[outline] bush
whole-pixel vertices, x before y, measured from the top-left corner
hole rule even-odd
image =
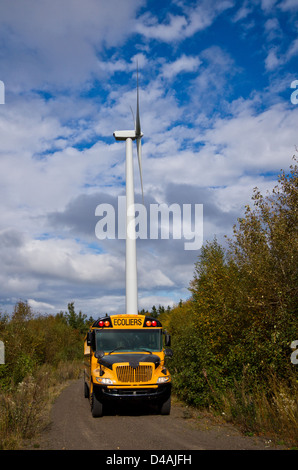
[[[190,284],[191,299],[173,309],[166,320],[173,337],[174,357],[171,364],[176,393],[190,404],[212,408],[220,411],[225,410],[228,397],[231,401],[230,416],[245,417],[246,423],[257,423],[260,404],[268,402],[273,415],[278,406],[280,394],[272,390],[272,376],[288,394],[291,376],[292,395],[297,392],[297,368],[290,361],[290,343],[297,339],[298,325],[298,211],[298,166],[293,165],[289,174],[282,173],[272,193],[264,198],[256,188],[253,195],[254,208],[246,207],[245,215],[234,228],[233,238],[228,241],[228,247],[224,248],[215,240],[204,245],[195,266],[194,277]]]
[[[16,304],[11,318],[0,314],[0,331],[1,339],[5,345],[5,364],[0,366],[0,449],[15,449],[20,447],[23,439],[29,439],[38,432],[45,422],[45,410],[52,399],[56,389],[68,380],[79,377],[82,368],[84,332],[88,327],[86,317],[75,313],[73,304],[69,304],[69,315],[61,313],[54,315],[44,316],[40,315],[34,316],[29,305],[21,301]],[[84,327],[82,321],[86,322]]]

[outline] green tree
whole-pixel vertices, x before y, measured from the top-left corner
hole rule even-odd
[[[251,388],[262,383],[265,388],[271,375],[286,379],[293,370],[293,366],[290,362],[290,344],[297,336],[298,328],[297,293],[298,241],[297,232],[298,184],[297,165],[293,163],[287,176],[283,171],[273,192],[263,196],[256,188],[252,197],[253,207],[246,206],[245,214],[234,227],[233,237],[228,240],[227,248],[223,248],[216,240],[205,244],[195,265],[194,277],[190,284],[191,298],[187,304],[180,304],[172,310],[168,324],[173,337],[175,354],[172,365],[180,390],[187,390],[188,399],[205,406],[210,403],[218,404],[217,399],[222,391],[245,379]]]
[[[66,319],[66,323],[72,328],[79,331],[79,333],[83,334],[87,332],[89,325],[92,320],[92,318],[90,318],[87,322],[87,315],[82,313],[80,310],[78,314],[75,311],[74,302],[70,302],[69,304],[68,302],[68,312],[64,312],[64,318]]]
[[[154,318],[157,318],[158,316],[158,311],[155,305],[154,304],[151,310],[150,315],[150,316]]]
[[[231,261],[238,267],[240,283],[238,290],[241,294],[241,308],[249,323],[249,328],[246,329],[246,342],[249,349],[256,347],[254,353],[265,367],[286,374],[290,341],[296,337],[298,329],[298,230],[298,172],[297,164],[292,164],[288,175],[282,171],[275,189],[264,197],[256,187],[253,194],[254,208],[247,206],[244,218],[239,219],[239,225],[234,227],[234,238],[229,241],[230,250],[229,254]]]

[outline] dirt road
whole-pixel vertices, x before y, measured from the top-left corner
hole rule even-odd
[[[170,416],[160,416],[154,409],[134,408],[122,406],[117,409],[112,410],[101,418],[92,418],[88,399],[84,398],[83,387],[83,380],[81,379],[70,384],[57,399],[53,406],[51,414],[51,423],[39,439],[39,450],[140,450],[269,450],[274,448],[271,441],[261,438],[243,436],[233,427],[218,423],[211,419],[189,411],[186,407],[178,404],[173,404]]]

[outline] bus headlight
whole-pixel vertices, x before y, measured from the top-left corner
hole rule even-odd
[[[162,376],[164,377],[160,377],[157,379],[157,383],[160,384],[168,382],[170,380],[170,376]]]
[[[113,384],[112,380],[108,378],[96,377],[96,381],[99,383],[107,385],[109,385]]]

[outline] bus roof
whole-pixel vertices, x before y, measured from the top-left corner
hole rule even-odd
[[[122,314],[120,315],[106,315],[99,318],[92,324],[92,328],[100,328],[104,327],[113,328],[113,327],[118,328],[143,328],[154,327],[161,328],[162,326],[161,322],[157,319],[149,316],[143,315],[136,315]]]

